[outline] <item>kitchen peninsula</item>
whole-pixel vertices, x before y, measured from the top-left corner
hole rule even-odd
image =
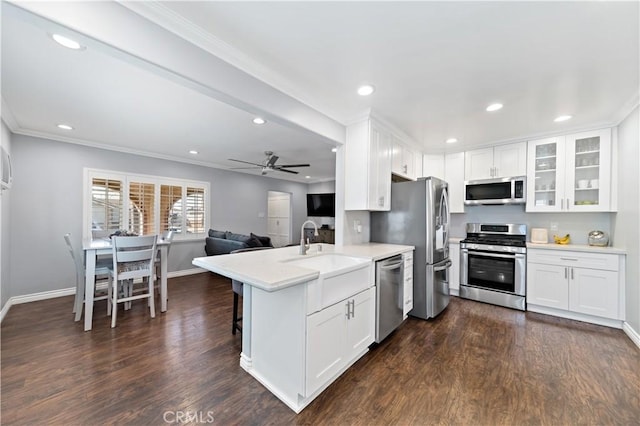
[[[306,255],[299,254],[299,247],[295,246],[233,254],[195,258],[192,264],[244,283],[243,296],[243,320],[241,366],[295,412],[300,412],[338,377],[366,353],[375,339],[375,280],[374,261],[412,251],[415,247],[402,245],[370,243],[361,245],[337,246],[326,244],[313,244]]]

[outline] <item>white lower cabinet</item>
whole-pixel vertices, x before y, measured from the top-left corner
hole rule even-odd
[[[403,275],[404,279],[403,296],[403,316],[406,318],[408,314],[413,308],[413,252],[408,252],[402,254],[404,266]]]
[[[328,382],[351,362],[366,350],[375,338],[375,288],[370,288],[354,296],[326,308],[307,317],[307,332],[306,355],[307,353],[305,395],[310,396]]]
[[[449,274],[449,284],[450,294],[457,296],[459,295],[460,279],[460,246],[459,242],[450,242],[449,247],[449,256],[452,263]]]
[[[527,269],[527,304],[528,310],[562,316],[610,326],[621,326],[620,321],[624,319],[624,272],[624,255],[560,250],[529,249],[527,253],[528,260]],[[608,322],[612,320],[619,322]]]

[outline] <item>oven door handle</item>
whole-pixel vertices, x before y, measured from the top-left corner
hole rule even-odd
[[[438,272],[446,269],[451,267],[452,265],[452,261],[450,260],[448,260],[444,265],[440,266],[434,267],[433,271],[436,272]]]
[[[518,253],[510,254],[501,254],[495,253],[481,252],[477,252],[473,251],[475,252],[470,252],[470,254],[477,255],[486,256],[484,257],[501,258],[511,259],[518,258],[523,258],[526,256],[523,254]]]

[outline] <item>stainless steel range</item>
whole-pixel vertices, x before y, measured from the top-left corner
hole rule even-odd
[[[526,242],[527,226],[523,224],[490,224],[468,223],[466,227],[467,236],[460,244],[460,297],[498,305],[521,310],[526,310]]]

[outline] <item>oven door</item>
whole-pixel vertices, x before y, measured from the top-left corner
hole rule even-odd
[[[526,262],[526,255],[518,253],[503,253],[484,251],[480,251],[463,248],[461,251],[461,285],[476,287],[518,295],[525,296]]]

